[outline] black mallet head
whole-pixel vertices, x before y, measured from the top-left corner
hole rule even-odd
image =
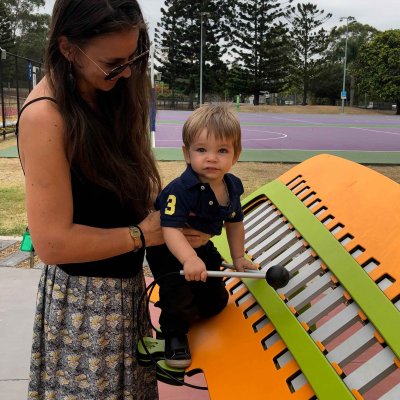
[[[289,275],[288,271],[284,268],[278,265],[274,266],[272,266],[267,270],[266,275],[266,280],[269,285],[275,289],[278,289],[283,287],[286,286],[289,281]]]

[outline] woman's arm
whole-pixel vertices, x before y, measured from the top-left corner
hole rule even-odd
[[[35,248],[42,261],[49,264],[55,264],[93,261],[107,258],[131,251],[135,246],[127,228],[101,229],[73,223],[73,206],[70,176],[70,167],[65,152],[63,133],[64,124],[56,105],[48,101],[40,101],[29,106],[21,116],[19,128],[19,145],[22,163],[25,171],[26,203],[29,226]],[[147,227],[145,223],[144,232],[145,237]],[[160,236],[162,230],[158,227]]]

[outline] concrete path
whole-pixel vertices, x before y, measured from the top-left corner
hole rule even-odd
[[[19,400],[26,399],[29,371],[29,364],[33,322],[35,306],[36,291],[41,272],[40,270],[36,269],[29,270],[10,267],[0,267],[0,398],[10,400]]]

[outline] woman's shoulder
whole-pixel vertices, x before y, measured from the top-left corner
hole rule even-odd
[[[24,108],[31,104],[44,105],[51,105],[54,109],[55,103],[56,105],[54,93],[49,84],[47,77],[45,76],[33,89],[29,94],[24,103],[22,108]]]
[[[21,160],[24,164],[25,154],[39,154],[48,159],[49,154],[57,156],[65,153],[65,144],[64,135],[65,125],[62,116],[56,103],[48,98],[53,99],[52,93],[45,86],[42,82],[34,88],[26,100],[20,114],[18,122],[18,144]]]
[[[19,126],[20,131],[27,127],[31,130],[37,126],[42,128],[42,129],[48,125],[53,127],[62,126],[62,118],[58,107],[55,101],[54,96],[47,83],[46,77],[32,90],[24,103],[20,113]]]

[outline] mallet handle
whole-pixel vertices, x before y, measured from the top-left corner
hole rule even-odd
[[[226,277],[243,278],[264,279],[266,279],[266,273],[264,272],[257,271],[251,272],[247,272],[248,270],[246,272],[222,271],[207,271],[208,278],[209,277]],[[180,270],[180,275],[184,275],[184,270]]]

